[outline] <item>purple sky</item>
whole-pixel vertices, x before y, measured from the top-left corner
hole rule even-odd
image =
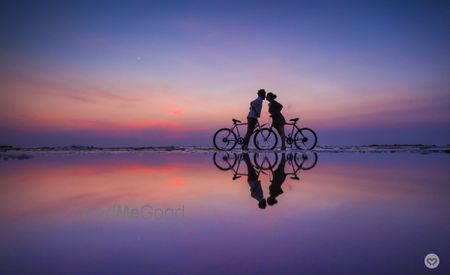
[[[425,143],[448,144],[450,139],[450,5],[446,1],[371,2],[356,2],[313,1],[309,2],[255,1],[155,2],[75,1],[71,3],[11,1],[3,4],[0,14],[0,132],[0,143],[18,146],[85,145],[108,146],[197,145],[211,145],[211,138],[216,129],[230,125],[233,117],[245,120],[249,102],[254,99],[259,88],[276,93],[287,118],[300,117],[302,125],[316,129],[320,144]],[[265,103],[261,122],[268,122],[267,107]]]

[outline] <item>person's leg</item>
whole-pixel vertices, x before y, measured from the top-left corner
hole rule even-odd
[[[276,128],[281,138],[281,150],[285,150],[286,148],[285,142],[286,138],[285,134],[284,125],[277,125],[273,128]]]
[[[246,150],[247,148],[248,150],[248,146],[250,138],[256,126],[257,120],[256,118],[247,118],[247,122],[248,122],[246,135],[244,139],[244,144],[242,148]]]
[[[258,176],[256,171],[250,160],[248,153],[244,153],[243,156],[243,158],[245,162],[247,167],[248,179],[250,181],[256,181],[258,180]]]

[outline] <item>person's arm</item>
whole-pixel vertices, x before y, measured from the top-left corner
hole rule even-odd
[[[274,107],[272,103],[270,103],[269,106],[269,110],[268,110],[271,115],[273,115],[275,112]]]
[[[261,114],[262,106],[262,102],[257,102],[256,105],[257,117],[259,118]]]
[[[282,108],[283,110],[283,105],[279,104],[281,103],[275,102],[276,103],[272,105],[274,105],[273,108],[273,112],[277,114],[281,113]]]
[[[259,116],[260,118],[260,115],[262,107],[262,101],[261,103],[257,101],[252,101],[251,106],[252,110],[254,111],[258,118]]]

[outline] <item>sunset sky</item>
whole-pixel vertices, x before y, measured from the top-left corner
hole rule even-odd
[[[287,118],[300,117],[301,124],[317,131],[320,145],[344,144],[405,143],[450,144],[450,5],[448,1],[342,1],[140,1],[72,1],[3,1],[0,10],[0,144],[20,146],[83,145],[108,146],[197,145],[209,145],[216,129],[231,125],[231,117],[245,120],[249,104],[260,88],[276,93]],[[267,105],[265,101],[261,122],[268,122]]]

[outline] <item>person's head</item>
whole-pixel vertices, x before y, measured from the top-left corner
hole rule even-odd
[[[258,206],[260,209],[265,209],[266,207],[266,200],[265,199],[261,199],[263,200],[259,201]]]
[[[276,99],[277,95],[273,93],[269,92],[266,97],[266,98],[268,101],[272,101]]]
[[[272,206],[278,202],[274,197],[269,197],[267,200],[267,203],[270,205],[268,206]]]
[[[260,97],[264,100],[266,96],[266,91],[263,89],[259,89],[257,93],[259,97]]]

